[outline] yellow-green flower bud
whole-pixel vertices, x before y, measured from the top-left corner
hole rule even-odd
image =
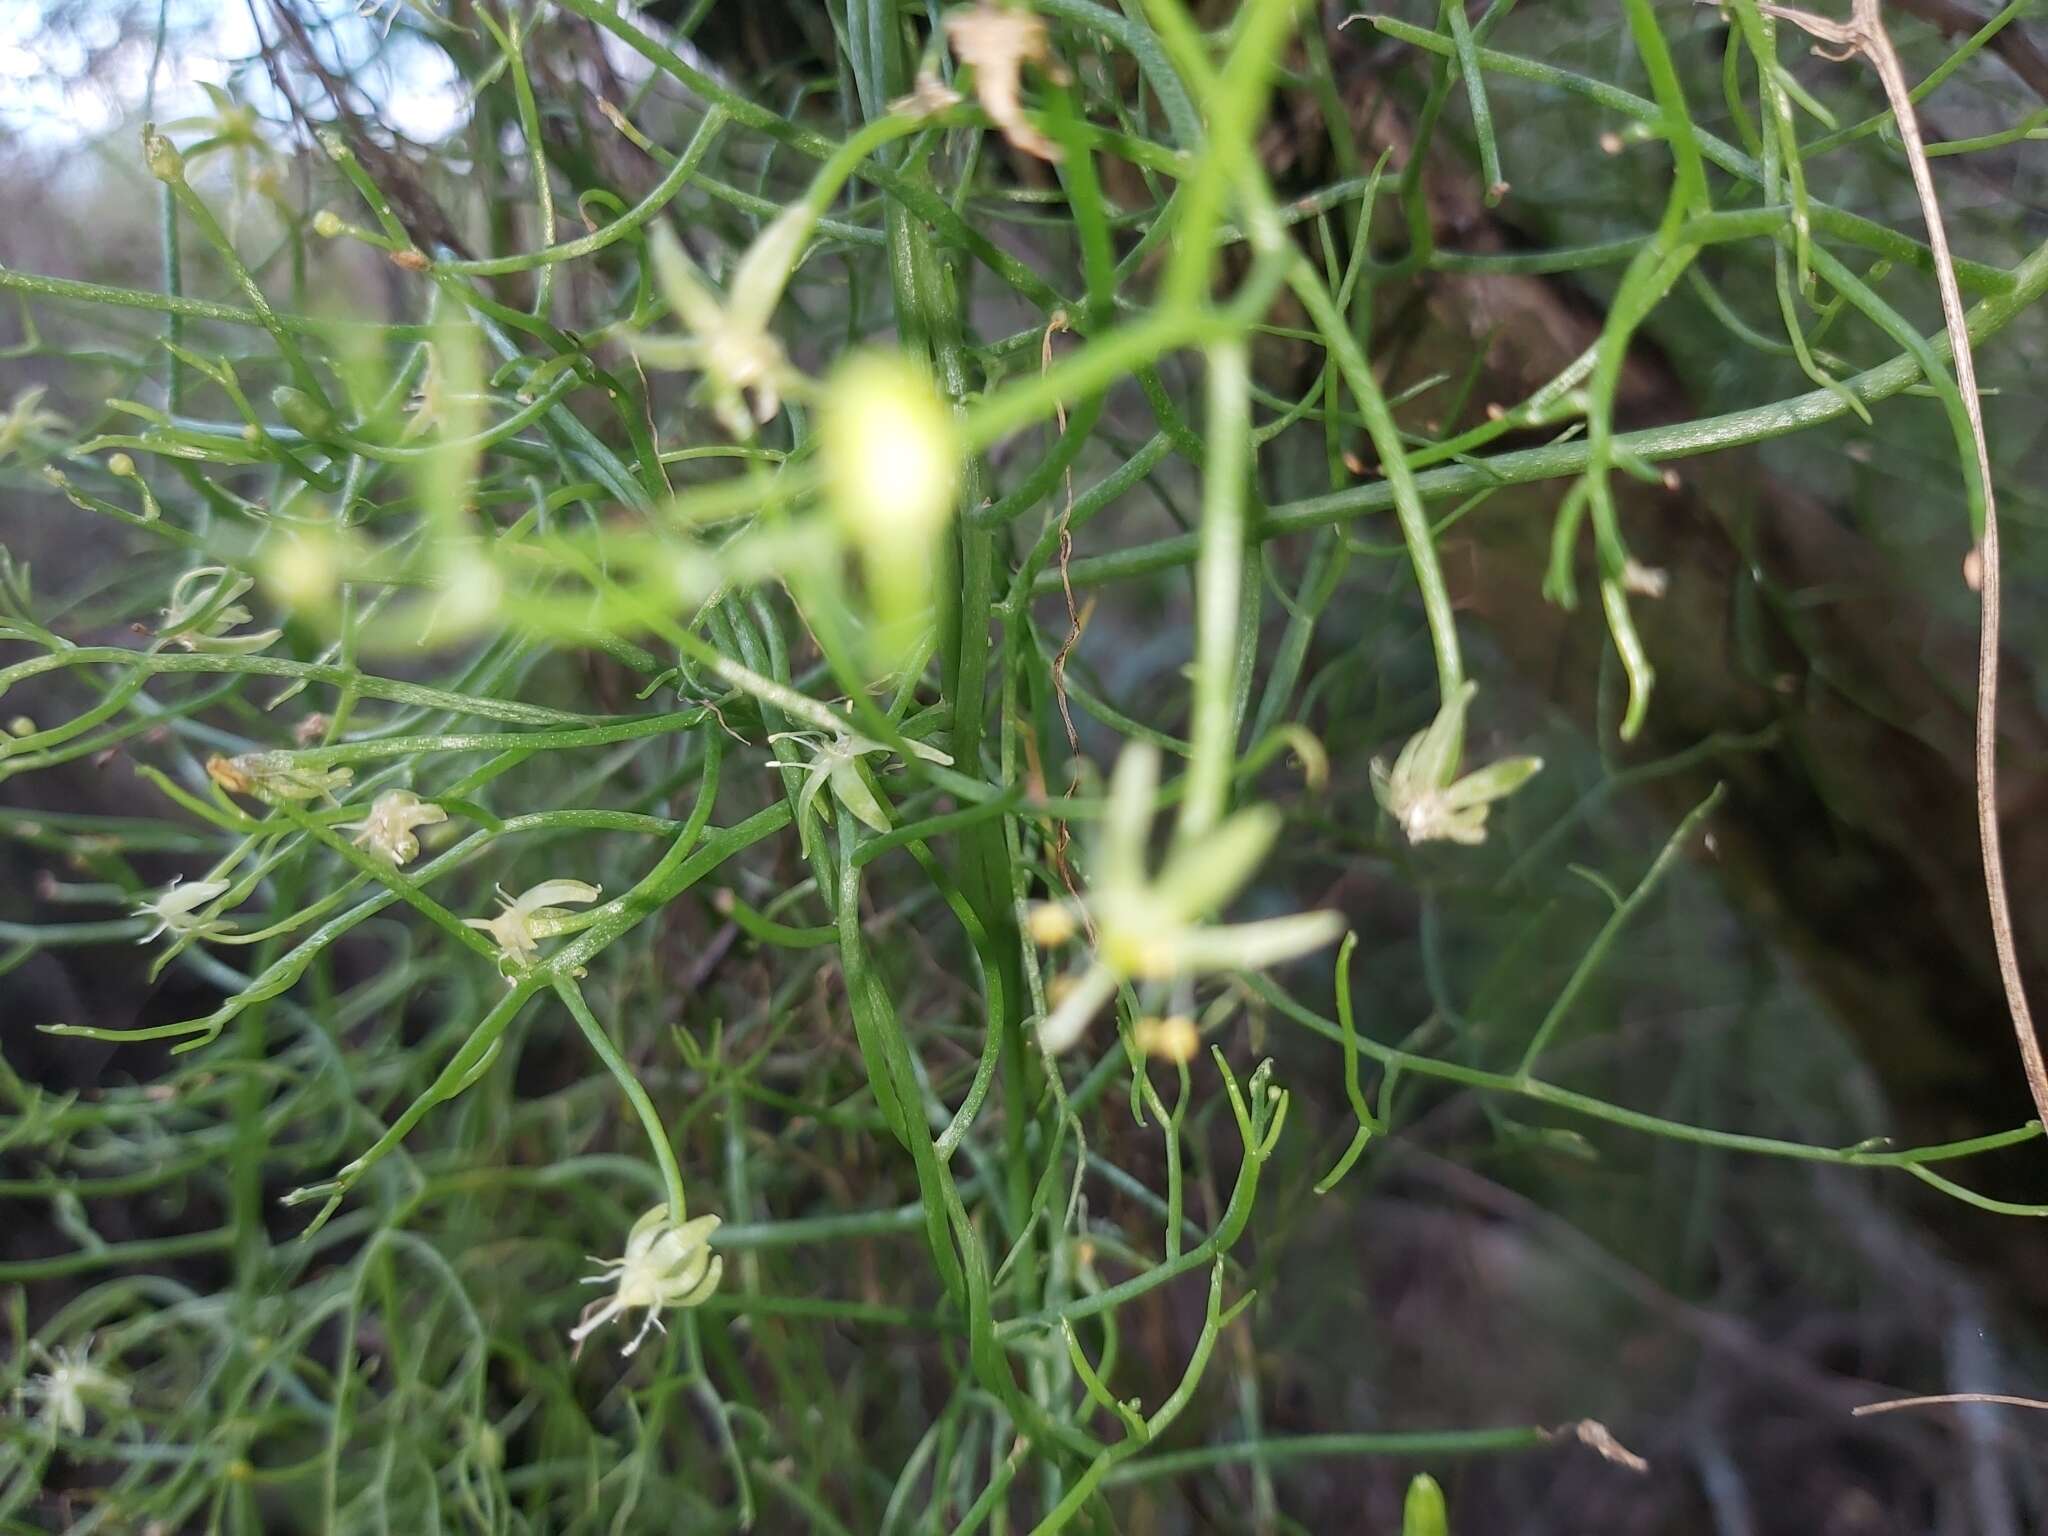
[[[1404,1505],[1402,1536],[1448,1536],[1448,1522],[1446,1502],[1440,1486],[1430,1474],[1417,1474],[1410,1483]]]
[[[830,510],[843,535],[859,555],[871,603],[894,649],[900,647],[929,605],[936,543],[953,512],[958,488],[961,450],[953,417],[923,370],[901,354],[873,352],[859,355],[841,367],[830,384],[820,417],[820,453]]]
[[[168,137],[157,130],[154,124],[144,124],[142,146],[145,163],[151,175],[168,184],[181,184],[185,177],[183,157]]]

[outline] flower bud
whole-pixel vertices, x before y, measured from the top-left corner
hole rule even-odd
[[[1447,1536],[1448,1522],[1446,1503],[1441,1487],[1428,1473],[1416,1474],[1410,1484],[1404,1504],[1402,1536]]]
[[[157,130],[154,124],[145,124],[142,139],[143,156],[150,175],[167,184],[181,184],[185,177],[183,157],[168,137]]]
[[[820,451],[831,512],[843,535],[859,555],[870,600],[890,639],[900,645],[929,606],[936,544],[953,512],[958,485],[961,450],[953,417],[924,372],[902,354],[873,352],[859,355],[838,370],[824,402],[820,426]]]
[[[302,764],[289,752],[250,752],[230,758],[217,754],[206,760],[207,775],[227,791],[271,802],[309,800],[332,794],[335,789],[344,787],[353,779],[353,770],[345,766],[324,770]]]

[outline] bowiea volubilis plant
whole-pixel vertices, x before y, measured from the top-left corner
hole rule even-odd
[[[385,20],[462,69],[469,116],[423,170],[347,107],[321,117],[308,60],[394,46],[373,18],[280,15],[247,82],[279,121],[220,91],[210,117],[149,125],[138,157],[161,201],[165,281],[152,290],[0,270],[25,312],[105,327],[98,348],[70,348],[80,425],[31,394],[0,424],[0,466],[118,560],[45,588],[15,550],[0,573],[7,781],[134,770],[119,813],[7,806],[0,827],[52,866],[34,919],[0,924],[8,970],[58,951],[142,944],[148,1018],[9,1020],[3,1137],[35,1155],[7,1196],[47,1211],[70,1249],[7,1264],[20,1421],[0,1451],[0,1515],[27,1529],[65,1465],[97,1469],[64,1495],[73,1530],[1106,1529],[1145,1484],[1244,1468],[1267,1508],[1276,1466],[1309,1455],[1629,1454],[1591,1422],[1289,1436],[1262,1428],[1251,1351],[1278,1274],[1244,1241],[1257,1216],[1302,1196],[1334,1201],[1431,1090],[1462,1090],[1571,1134],[1906,1173],[1967,1202],[2013,1212],[1937,1169],[2041,1136],[2038,1122],[1936,1146],[1822,1145],[1652,1114],[1544,1075],[1575,1006],[1715,809],[1709,795],[1620,891],[1537,1019],[1501,1055],[1433,1020],[1400,1041],[1358,1026],[1356,951],[1374,940],[1314,845],[1488,881],[1570,811],[1468,657],[1437,542],[1503,486],[1556,482],[1552,599],[1598,598],[1626,689],[1617,734],[1635,736],[1656,686],[1631,614],[1673,579],[1632,556],[1613,484],[1930,393],[1953,420],[1987,621],[1985,720],[1995,707],[1996,512],[1969,356],[2048,291],[2048,251],[2006,269],[1951,261],[1945,237],[1862,220],[1827,200],[1822,106],[1779,60],[1791,12],[1739,0],[1721,17],[1624,0],[1625,54],[1649,94],[1489,47],[1513,0],[1372,23],[1427,64],[1408,155],[1369,161],[1333,65],[1334,20],[1288,0],[1195,16],[1178,0],[829,6],[837,78],[735,86],[673,25],[605,0],[440,9],[421,1]],[[1511,195],[1513,150],[1486,87],[1505,77],[1596,100],[1631,154],[1669,160],[1669,198],[1641,232],[1598,248],[1487,257],[1437,249],[1422,188],[1431,135],[1455,107],[1491,200]],[[1526,399],[1475,414],[1451,379],[1391,397],[1372,350],[1378,297],[1418,271],[1609,269],[1614,283],[1597,343]],[[1710,252],[1766,250],[1808,393],[1632,433],[1614,420],[1629,343]],[[1370,662],[1333,598],[1369,568],[1428,661],[1373,681],[1377,759],[1343,714]],[[1321,105],[1332,180],[1282,195],[1262,145],[1276,89]],[[1172,1293],[1191,1307],[1174,1376],[1136,1395],[1119,1374],[1128,1319]],[[13,1066],[28,1025],[101,1048],[91,1092],[46,1091]],[[1709,133],[1674,54],[1725,47],[1742,147]],[[1137,700],[1111,698],[1095,648],[1165,628],[1177,651]],[[1342,1080],[1344,1135],[1310,1146],[1277,1059]],[[906,1339],[917,1370],[839,1393],[847,1338]],[[1947,326],[1924,337],[1877,287],[1940,283]],[[1192,1447],[1168,1431],[1229,1381],[1234,1413]],[[2033,1051],[1994,859],[1993,908],[2023,1045]],[[1443,1529],[1443,1494],[1424,1477],[1406,1503],[1412,1530]],[[909,1449],[868,1464],[857,1441],[879,1414]],[[1836,38],[1898,74],[1882,27]],[[1312,354],[1301,390],[1276,393],[1283,346]]]

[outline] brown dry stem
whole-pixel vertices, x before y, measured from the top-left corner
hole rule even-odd
[[[1984,510],[1983,535],[1964,566],[1981,596],[1975,742],[1975,797],[1987,899],[1999,972],[2030,1093],[2039,1118],[2048,1125],[2048,1075],[2021,976],[2004,866],[1997,793],[1997,716],[2001,615],[2001,577],[1995,492],[1965,312],[1929,163],[1908,83],[1880,14],[1880,0],[1856,0],[1848,23],[1775,4],[1760,4],[1760,10],[1801,28],[1816,39],[1826,56],[1845,59],[1860,54],[1875,68],[1900,134],[1925,222],[1956,379],[1970,427]]]

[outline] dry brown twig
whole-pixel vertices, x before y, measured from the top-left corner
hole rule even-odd
[[[1851,1411],[1853,1416],[1864,1417],[1898,1410],[1925,1407],[1982,1404],[2013,1407],[2048,1412],[2048,1402],[2020,1396],[1992,1393],[1966,1392],[1912,1396],[1859,1405]]]
[[[1965,560],[1965,580],[1981,594],[1975,740],[1975,798],[1987,898],[1999,972],[2032,1100],[2043,1124],[2048,1126],[2048,1070],[2034,1027],[2020,969],[2005,873],[1997,804],[1997,715],[2001,614],[2001,574],[1995,493],[1967,323],[1929,162],[1908,83],[1880,13],[1880,0],[1855,0],[1851,21],[1846,22],[1759,0],[1759,11],[1797,26],[1816,39],[1823,56],[1842,61],[1861,54],[1876,70],[1901,137],[1925,223],[1957,384],[1970,428],[1984,505],[1984,534]]]

